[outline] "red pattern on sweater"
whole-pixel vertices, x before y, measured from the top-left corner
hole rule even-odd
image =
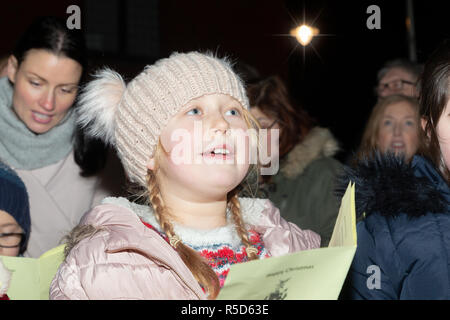
[[[220,284],[220,287],[223,287],[227,274],[228,275],[231,264],[246,262],[248,258],[245,245],[241,245],[237,251],[235,251],[229,246],[225,244],[210,248],[202,248],[197,251],[206,259],[208,263],[218,276]],[[266,258],[270,256],[264,248],[264,245],[260,235],[255,230],[249,230],[250,235],[249,239],[253,247],[257,248],[259,257],[262,258]],[[147,227],[157,232],[169,243],[169,239],[164,233],[160,232],[153,226],[145,221],[141,220]]]

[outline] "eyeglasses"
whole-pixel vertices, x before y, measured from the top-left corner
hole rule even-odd
[[[405,84],[410,85],[414,85],[415,83],[410,81],[399,79],[398,80],[394,80],[390,82],[382,84],[381,82],[376,88],[377,92],[381,92],[389,88],[390,90],[395,91],[399,91],[403,89],[403,87]]]
[[[22,243],[25,238],[25,233],[0,233],[0,247],[5,248],[13,248],[21,246]]]

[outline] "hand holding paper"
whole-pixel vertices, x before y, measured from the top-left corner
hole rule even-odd
[[[298,252],[279,257],[275,257],[232,265],[223,288],[217,299],[224,300],[230,299],[235,300],[255,299],[253,300],[274,299],[282,300],[287,299],[337,299],[356,250],[355,186],[350,183],[343,198],[329,247]]]

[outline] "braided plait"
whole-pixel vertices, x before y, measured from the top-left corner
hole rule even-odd
[[[198,282],[205,290],[208,294],[208,299],[215,299],[219,293],[220,285],[217,275],[200,254],[183,243],[179,237],[174,232],[172,223],[170,221],[170,214],[166,208],[165,208],[158,184],[156,176],[154,172],[149,171],[148,176],[149,201],[153,208],[157,220],[164,232],[168,237],[171,244],[180,256],[183,261],[192,273]]]
[[[237,232],[246,248],[247,255],[250,260],[254,260],[258,259],[258,250],[252,245],[248,236],[248,232],[243,221],[242,220],[240,203],[238,198],[238,194],[235,192],[234,194],[230,194],[229,198],[228,203]]]

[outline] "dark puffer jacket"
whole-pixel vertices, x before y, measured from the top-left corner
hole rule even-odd
[[[356,201],[357,217],[361,220],[357,225],[358,247],[340,298],[349,299],[450,299],[450,188],[431,163],[419,156],[415,156],[410,164],[406,164],[392,156],[379,156],[374,160],[362,162],[356,169],[346,169],[346,178],[342,182],[341,194],[349,179],[356,183]]]

